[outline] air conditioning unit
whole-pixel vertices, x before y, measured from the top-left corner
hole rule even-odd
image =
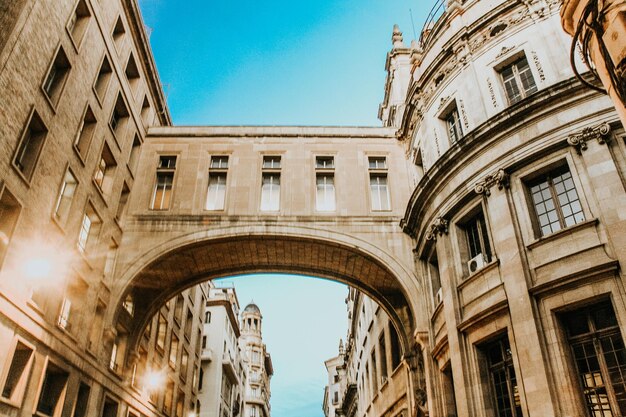
[[[443,301],[442,288],[439,288],[436,294],[436,298],[435,296],[436,302],[436,306],[440,304]]]
[[[484,258],[481,252],[477,255],[468,261],[468,268],[471,274],[482,268],[485,264]]]

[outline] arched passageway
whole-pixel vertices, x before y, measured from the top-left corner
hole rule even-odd
[[[342,236],[342,241],[335,236],[320,236],[248,232],[238,233],[231,230],[227,236],[217,233],[201,238],[193,234],[180,237],[153,249],[139,257],[121,276],[113,298],[115,307],[111,311],[109,324],[111,328],[123,327],[128,333],[128,351],[132,352],[147,323],[166,301],[185,289],[208,280],[239,274],[260,273],[286,273],[325,278],[343,283],[358,289],[380,304],[397,328],[405,352],[411,352],[418,319],[415,293],[418,289],[416,278],[391,256],[366,242]],[[122,305],[129,294],[133,298],[134,308],[132,317]]]

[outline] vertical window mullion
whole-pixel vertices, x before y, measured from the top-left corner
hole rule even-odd
[[[554,204],[561,228],[562,229],[566,227],[564,217],[562,211],[560,202],[558,198],[552,176],[548,176],[547,180],[549,188]]]

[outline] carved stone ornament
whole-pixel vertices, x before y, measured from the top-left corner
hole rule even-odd
[[[608,123],[604,122],[596,126],[584,128],[581,132],[567,136],[567,142],[568,144],[575,147],[578,154],[582,154],[582,151],[587,150],[587,141],[588,141],[596,138],[601,145],[610,141],[609,132],[610,134],[610,127]]]
[[[431,225],[426,236],[426,240],[436,240],[438,235],[447,234],[448,232],[448,221],[441,217],[437,217]]]
[[[487,196],[491,195],[490,189],[493,185],[497,186],[499,190],[509,187],[509,175],[502,168],[493,173],[486,176],[474,186],[474,191],[478,194],[483,194]]]

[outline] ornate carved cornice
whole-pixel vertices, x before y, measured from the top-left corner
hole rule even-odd
[[[426,240],[436,240],[438,235],[447,234],[448,232],[448,226],[449,222],[445,219],[441,217],[437,217],[431,225],[426,236]]]
[[[608,123],[604,122],[596,126],[583,128],[580,132],[567,136],[567,142],[568,144],[575,147],[578,154],[582,154],[582,151],[587,150],[587,141],[597,139],[599,144],[604,144],[610,142],[610,127]]]
[[[498,191],[509,187],[509,174],[506,173],[504,169],[498,169],[497,171],[484,177],[482,180],[475,184],[474,191],[478,194],[483,194],[488,197],[491,193],[490,188],[494,185],[498,186]]]

